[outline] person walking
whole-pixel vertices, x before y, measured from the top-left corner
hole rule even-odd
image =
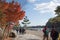
[[[45,26],[43,30],[44,35],[43,36],[43,40],[47,39],[48,40],[48,38],[49,32],[47,27]]]
[[[16,29],[18,35],[18,31],[19,31],[17,26]]]
[[[59,34],[55,29],[56,28],[52,28],[50,36],[51,36],[52,40],[58,40]]]

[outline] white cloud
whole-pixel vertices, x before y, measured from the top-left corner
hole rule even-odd
[[[46,3],[35,4],[35,6],[34,10],[36,10],[40,12],[41,13],[51,12],[54,13],[54,11],[58,5],[60,5],[59,1],[60,3],[60,1],[56,0],[51,1]]]
[[[53,2],[60,3],[60,0],[52,0],[55,1]]]
[[[31,3],[32,3],[36,2],[36,0],[26,0]]]

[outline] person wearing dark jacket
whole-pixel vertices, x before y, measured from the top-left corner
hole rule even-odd
[[[52,29],[51,32],[50,37],[51,35],[52,40],[57,40],[59,36],[59,33],[54,29]]]

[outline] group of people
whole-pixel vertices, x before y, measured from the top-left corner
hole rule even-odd
[[[43,40],[46,40],[44,39],[48,40],[49,36],[49,32],[50,32],[50,36],[52,39],[53,40],[58,40],[59,34],[55,29],[54,25],[53,27],[52,25],[53,28],[49,31],[48,27],[45,26],[43,30],[44,35],[43,36]]]
[[[23,28],[18,28],[20,29],[16,29],[17,33],[19,32],[20,34],[24,34],[25,33],[25,29]]]

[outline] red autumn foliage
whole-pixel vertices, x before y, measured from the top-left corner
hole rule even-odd
[[[6,14],[6,17],[4,18],[6,21],[7,22],[11,22],[9,21],[15,22],[19,20],[22,20],[25,15],[25,11],[22,10],[18,2],[15,2],[13,1],[9,3],[1,1],[3,2],[1,3],[0,4],[0,10],[2,10],[3,14]],[[2,3],[3,3],[3,4],[2,5]]]

